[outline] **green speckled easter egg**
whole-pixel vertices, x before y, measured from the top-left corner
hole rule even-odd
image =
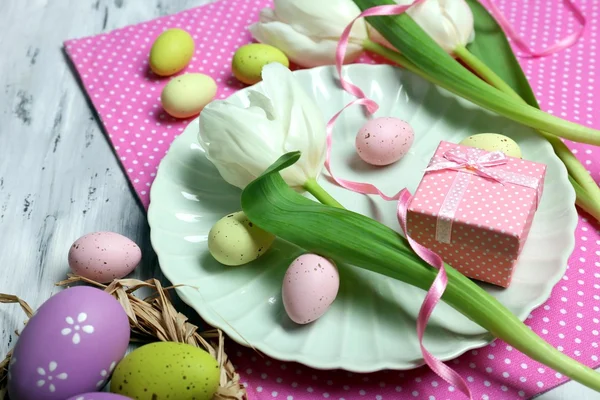
[[[522,158],[521,150],[517,143],[512,139],[504,135],[492,133],[483,133],[479,134],[473,135],[462,140],[459,144],[465,146],[477,148],[492,152],[493,151],[502,151],[506,156],[518,158]]]
[[[187,344],[171,342],[156,342],[141,347],[128,354],[117,366],[113,374],[110,386],[110,392],[120,394],[138,400],[161,400],[166,399],[189,400],[210,400],[216,391],[219,383],[220,370],[216,360],[204,350]]]
[[[289,61],[286,55],[280,50],[275,47],[269,45],[258,43],[253,43],[238,48],[233,57],[232,62],[232,71],[235,77],[240,81],[247,84],[252,85],[262,80],[261,72],[264,66],[273,62],[277,62],[289,68]]]

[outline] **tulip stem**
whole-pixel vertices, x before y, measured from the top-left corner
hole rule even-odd
[[[556,154],[561,160],[568,170],[571,182],[575,181],[580,185],[575,188],[577,198],[575,203],[600,222],[600,188],[586,169],[559,137],[550,134],[541,130],[537,130],[539,134],[549,141],[553,148]],[[498,75],[467,49],[463,46],[459,46],[454,50],[455,55],[459,58],[489,84],[510,95],[524,104],[526,104],[525,100],[516,92]]]
[[[406,69],[439,86],[443,86],[442,83],[432,78],[426,74],[421,70],[414,64],[400,53],[384,46],[378,43],[374,42],[367,38],[363,43],[363,47],[365,50],[370,51],[383,57],[388,60],[393,62]]]
[[[577,205],[584,211],[589,214],[598,221],[600,221],[600,209],[598,201],[595,201],[576,180],[571,176],[568,177],[575,190],[577,197]]]
[[[320,203],[334,207],[344,209],[344,206],[336,200],[326,191],[319,185],[315,179],[308,179],[303,186],[305,190],[312,194]]]
[[[463,46],[459,46],[454,49],[454,54],[468,66],[484,80],[494,87],[516,98],[522,99],[521,98],[518,93],[499,76],[483,62]]]

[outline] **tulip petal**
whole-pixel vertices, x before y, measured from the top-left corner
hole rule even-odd
[[[279,64],[272,63],[263,68],[263,86],[266,94],[272,101],[276,119],[282,123],[282,128],[286,134],[281,151],[277,158],[283,154],[293,151],[302,151],[302,156],[295,166],[304,171],[301,177],[302,182],[297,182],[302,185],[307,177],[316,177],[321,170],[324,161],[326,134],[324,117],[311,96],[304,90],[293,76],[290,70]]]
[[[457,46],[462,45],[466,45],[471,37],[474,30],[474,24],[472,12],[465,0],[428,0],[410,8],[407,12],[424,31],[439,45],[448,53],[452,53]],[[396,0],[397,3],[410,2],[406,0]]]
[[[306,36],[294,30],[291,26],[282,22],[274,22],[252,24],[248,29],[257,41],[273,46],[283,51],[292,62],[300,66],[310,68],[318,66],[335,64],[335,56],[338,38],[329,39],[325,38],[321,39],[314,37]],[[350,63],[360,56],[363,50],[361,42],[357,43],[349,42],[345,59],[345,63]]]
[[[473,14],[469,6],[465,0],[428,0],[408,9],[407,12],[420,27],[441,47],[448,53],[452,54],[455,48],[460,45],[464,46],[474,40],[475,35]],[[371,40],[393,49],[395,48],[380,34],[372,27],[368,25]],[[412,0],[393,0],[400,5],[406,5],[411,4]]]
[[[304,152],[303,156],[297,165],[282,172],[282,176],[291,187],[300,188],[308,179],[316,177],[323,165],[325,150],[325,121],[314,101],[300,86],[289,69],[278,63],[273,63],[263,67],[263,81],[259,90],[248,90],[249,107],[237,106],[227,101],[214,101],[205,107],[200,117],[199,145],[204,149],[206,156],[216,167],[223,178],[232,185],[242,188],[261,174],[276,160],[290,148]]]
[[[289,25],[296,31],[305,36],[316,38],[336,39],[340,37],[343,31],[350,22],[360,14],[360,9],[350,0],[304,0],[300,1],[296,0],[274,0],[274,15],[277,20]],[[358,42],[361,42],[368,38],[366,27],[364,21],[357,21],[352,28],[350,36]]]

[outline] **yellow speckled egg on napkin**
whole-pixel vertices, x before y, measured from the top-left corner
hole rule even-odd
[[[214,97],[217,91],[217,86],[214,80],[208,75],[197,73],[186,73],[170,80],[161,93],[161,103],[165,111],[172,116],[176,118],[188,118],[198,114]]]
[[[235,77],[240,81],[247,84],[252,85],[262,80],[262,70],[265,65],[273,62],[277,62],[289,68],[289,61],[286,55],[280,50],[272,46],[260,43],[254,43],[240,47],[235,53],[232,60],[232,71]]]
[[[140,400],[168,399],[187,400],[211,400],[219,385],[220,369],[216,360],[207,352],[199,348],[184,343],[168,342],[157,342],[142,346],[129,354],[118,364],[113,374],[109,391]]]
[[[184,30],[177,28],[173,28],[165,31],[156,39],[152,46],[149,57],[149,66],[154,73],[160,76],[170,76],[184,69],[188,64],[193,56],[195,49],[195,45],[193,39],[189,33]]]

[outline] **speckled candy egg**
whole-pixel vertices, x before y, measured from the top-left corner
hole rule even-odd
[[[235,213],[229,214],[221,219],[211,228],[208,238],[208,248],[211,255],[219,262],[225,265],[232,266],[239,266],[250,262],[265,254],[275,240],[275,236],[253,224],[247,217],[244,212],[240,211]]]
[[[470,147],[482,149],[490,152],[495,151],[500,151],[509,157],[521,158],[522,154],[519,145],[512,139],[504,135],[492,133],[483,133],[479,134],[473,135],[462,140],[459,144]]]
[[[118,394],[103,392],[89,392],[91,393],[86,393],[74,396],[66,400],[131,400],[131,398],[123,396]]]
[[[391,117],[382,117],[367,121],[359,131],[356,137],[355,143],[357,152],[360,158],[368,164],[379,166],[389,165],[401,159],[409,151],[414,139],[414,133],[412,128],[406,121]]]
[[[157,342],[140,347],[126,356],[118,365],[111,380],[110,388],[111,392],[128,396],[138,400],[168,399],[187,400],[211,400],[218,387],[220,374],[220,369],[216,360],[204,350],[184,343],[166,342]]]
[[[117,233],[111,232],[96,232],[85,235],[77,240],[71,247],[68,256],[68,262],[71,269],[74,273],[101,283],[108,283],[115,279],[120,279],[132,272],[139,263],[141,259],[141,251],[138,245],[128,238]]]
[[[289,68],[289,61],[287,57],[282,51],[275,47],[266,44],[258,43],[251,43],[243,46],[237,49],[232,59],[232,71],[235,77],[240,81],[247,84],[252,85],[262,80],[262,70],[265,65],[273,62],[277,62]]]
[[[339,289],[339,274],[337,268],[330,260],[314,254],[304,254],[294,260],[286,272],[282,288],[282,300],[287,314],[293,321],[299,324],[306,324],[316,320],[325,314],[335,299]]]
[[[213,99],[217,91],[217,85],[213,78],[207,75],[198,73],[187,73],[174,78],[164,87],[161,96],[161,103],[165,111],[172,116],[176,118],[187,118],[199,114],[202,109]]]
[[[160,76],[170,76],[184,69],[193,57],[195,49],[195,44],[193,38],[187,31],[177,28],[173,28],[165,31],[158,36],[152,46],[149,57],[149,65],[152,71]]]
[[[92,287],[81,286],[66,289],[53,296],[44,303],[26,325],[18,339],[9,368],[8,391],[11,398],[18,400],[62,400],[81,393],[90,392],[102,387],[109,378],[112,371],[125,354],[130,338],[130,331],[128,318],[119,302],[106,292]]]

